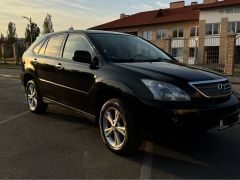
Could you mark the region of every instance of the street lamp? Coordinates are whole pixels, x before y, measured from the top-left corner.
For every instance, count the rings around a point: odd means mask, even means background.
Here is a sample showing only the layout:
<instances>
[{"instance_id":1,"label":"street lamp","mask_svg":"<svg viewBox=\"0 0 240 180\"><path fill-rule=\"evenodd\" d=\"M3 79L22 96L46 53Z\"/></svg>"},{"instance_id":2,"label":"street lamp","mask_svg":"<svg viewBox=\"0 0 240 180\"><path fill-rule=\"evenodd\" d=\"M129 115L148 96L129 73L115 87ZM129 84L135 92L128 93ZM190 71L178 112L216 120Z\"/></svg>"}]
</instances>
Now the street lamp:
<instances>
[{"instance_id":1,"label":"street lamp","mask_svg":"<svg viewBox=\"0 0 240 180\"><path fill-rule=\"evenodd\" d=\"M25 16L20 16L24 19L27 19L29 21L30 25L30 33L31 43L31 45L33 40L32 33L32 22L31 17L29 18Z\"/></svg>"}]
</instances>

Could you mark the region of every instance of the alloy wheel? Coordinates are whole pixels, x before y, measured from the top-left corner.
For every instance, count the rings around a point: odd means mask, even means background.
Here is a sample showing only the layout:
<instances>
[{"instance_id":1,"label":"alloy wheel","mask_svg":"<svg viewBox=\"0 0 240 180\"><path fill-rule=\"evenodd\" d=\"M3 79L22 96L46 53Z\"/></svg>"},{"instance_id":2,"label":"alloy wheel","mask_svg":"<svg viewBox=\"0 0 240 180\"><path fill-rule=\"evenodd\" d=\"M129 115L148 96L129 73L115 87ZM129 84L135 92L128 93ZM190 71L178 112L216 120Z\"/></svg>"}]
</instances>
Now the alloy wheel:
<instances>
[{"instance_id":1,"label":"alloy wheel","mask_svg":"<svg viewBox=\"0 0 240 180\"><path fill-rule=\"evenodd\" d=\"M35 85L33 83L29 83L26 90L27 100L30 110L35 110L37 106L37 91Z\"/></svg>"},{"instance_id":2,"label":"alloy wheel","mask_svg":"<svg viewBox=\"0 0 240 180\"><path fill-rule=\"evenodd\" d=\"M125 118L123 116L120 112L120 111L115 108L111 107L105 111L105 112L103 116L103 123L102 125L103 129L103 133L108 143L109 144L111 145L113 149L121 149L124 145L127 139L127 130Z\"/></svg>"}]
</instances>

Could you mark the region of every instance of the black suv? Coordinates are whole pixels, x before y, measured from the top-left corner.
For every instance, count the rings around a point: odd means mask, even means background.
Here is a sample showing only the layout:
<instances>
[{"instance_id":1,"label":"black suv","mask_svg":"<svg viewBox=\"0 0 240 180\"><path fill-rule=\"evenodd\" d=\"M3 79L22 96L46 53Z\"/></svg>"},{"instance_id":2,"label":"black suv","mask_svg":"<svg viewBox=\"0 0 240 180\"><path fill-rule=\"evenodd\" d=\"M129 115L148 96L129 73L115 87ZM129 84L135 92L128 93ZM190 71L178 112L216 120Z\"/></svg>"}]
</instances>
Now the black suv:
<instances>
[{"instance_id":1,"label":"black suv","mask_svg":"<svg viewBox=\"0 0 240 180\"><path fill-rule=\"evenodd\" d=\"M139 145L139 132L160 129L199 129L206 129L218 126L222 129L237 124L239 120L240 107L239 96L231 90L231 85L227 78L223 75L199 69L182 64L165 52L149 42L135 36L120 33L99 31L67 31L40 36L24 54L22 60L22 70L21 77L30 111L40 113L46 111L49 102L54 103L79 111L86 117L99 123L100 130L103 141L112 151L119 153L128 153Z\"/></svg>"}]
</instances>

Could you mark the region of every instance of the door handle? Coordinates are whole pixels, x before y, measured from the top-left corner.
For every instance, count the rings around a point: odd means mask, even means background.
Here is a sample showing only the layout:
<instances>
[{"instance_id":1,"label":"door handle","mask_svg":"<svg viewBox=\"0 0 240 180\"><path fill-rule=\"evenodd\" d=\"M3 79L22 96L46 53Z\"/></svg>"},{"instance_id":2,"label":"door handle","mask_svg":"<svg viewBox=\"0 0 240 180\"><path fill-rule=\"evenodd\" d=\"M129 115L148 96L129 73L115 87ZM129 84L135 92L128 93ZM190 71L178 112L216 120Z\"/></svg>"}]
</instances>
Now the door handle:
<instances>
[{"instance_id":1,"label":"door handle","mask_svg":"<svg viewBox=\"0 0 240 180\"><path fill-rule=\"evenodd\" d=\"M34 64L37 64L37 58L34 58L33 61Z\"/></svg>"},{"instance_id":2,"label":"door handle","mask_svg":"<svg viewBox=\"0 0 240 180\"><path fill-rule=\"evenodd\" d=\"M56 66L56 68L60 70L63 69L63 65L60 63L59 62Z\"/></svg>"}]
</instances>

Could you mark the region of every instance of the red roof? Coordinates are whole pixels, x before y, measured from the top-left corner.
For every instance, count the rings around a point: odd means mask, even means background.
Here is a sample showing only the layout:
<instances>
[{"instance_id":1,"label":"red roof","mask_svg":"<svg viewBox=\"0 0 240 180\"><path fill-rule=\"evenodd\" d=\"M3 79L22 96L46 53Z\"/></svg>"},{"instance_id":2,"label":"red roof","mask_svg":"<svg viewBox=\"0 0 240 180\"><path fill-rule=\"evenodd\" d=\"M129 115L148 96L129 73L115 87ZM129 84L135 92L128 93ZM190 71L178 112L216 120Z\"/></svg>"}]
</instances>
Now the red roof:
<instances>
[{"instance_id":1,"label":"red roof","mask_svg":"<svg viewBox=\"0 0 240 180\"><path fill-rule=\"evenodd\" d=\"M216 8L221 7L225 7L235 5L240 5L240 0L223 0L225 1L220 1L215 3L207 4L201 4L197 7L193 8L196 9L201 9L199 10L203 9Z\"/></svg>"},{"instance_id":2,"label":"red roof","mask_svg":"<svg viewBox=\"0 0 240 180\"><path fill-rule=\"evenodd\" d=\"M178 22L194 20L199 20L199 13L201 9L218 7L236 5L240 4L240 0L226 0L224 1L220 1L215 3L207 4L201 4L186 6L181 8L169 9L171 8L144 12L142 12L120 19L97 26L91 28L89 29L102 30L108 30L120 28L124 28L138 26L150 25L167 23Z\"/></svg>"},{"instance_id":3,"label":"red roof","mask_svg":"<svg viewBox=\"0 0 240 180\"><path fill-rule=\"evenodd\" d=\"M122 28L137 26L138 26L167 23L174 22L185 21L194 20L198 20L199 18L199 10L193 10L193 6L194 7L199 5L196 5L192 6L186 6L182 8L170 9L164 9L156 10L152 11L142 12L120 19L110 22L97 26L90 28L91 29L105 30L109 29Z\"/></svg>"}]
</instances>

